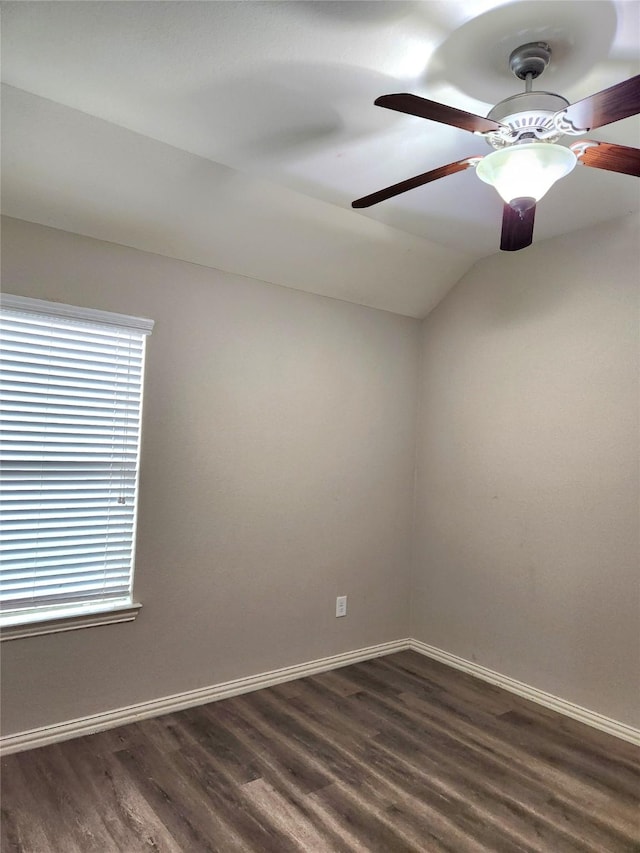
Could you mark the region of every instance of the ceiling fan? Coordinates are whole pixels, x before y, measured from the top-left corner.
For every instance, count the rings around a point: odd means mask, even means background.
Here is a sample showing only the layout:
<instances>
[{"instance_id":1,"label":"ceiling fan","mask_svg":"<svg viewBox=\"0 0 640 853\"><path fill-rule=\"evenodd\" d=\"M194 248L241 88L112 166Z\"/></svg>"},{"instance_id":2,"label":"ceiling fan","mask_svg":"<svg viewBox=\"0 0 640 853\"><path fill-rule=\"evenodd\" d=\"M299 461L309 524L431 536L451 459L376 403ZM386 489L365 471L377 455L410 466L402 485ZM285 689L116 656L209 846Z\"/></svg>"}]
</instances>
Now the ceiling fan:
<instances>
[{"instance_id":1,"label":"ceiling fan","mask_svg":"<svg viewBox=\"0 0 640 853\"><path fill-rule=\"evenodd\" d=\"M375 105L460 128L484 137L495 150L486 156L474 155L418 175L352 202L352 208L365 208L430 182L466 169L475 168L480 179L494 186L504 201L500 249L514 252L532 244L536 204L556 181L570 172L578 161L587 166L640 177L640 149L610 143L582 139L566 147L558 142L563 135L579 136L591 130L640 113L640 74L572 104L560 95L541 91L532 91L532 81L542 74L551 59L551 48L546 42L533 42L518 47L510 54L509 65L516 77L525 81L525 92L506 98L491 109L486 118L411 94L389 94L376 98Z\"/></svg>"}]
</instances>

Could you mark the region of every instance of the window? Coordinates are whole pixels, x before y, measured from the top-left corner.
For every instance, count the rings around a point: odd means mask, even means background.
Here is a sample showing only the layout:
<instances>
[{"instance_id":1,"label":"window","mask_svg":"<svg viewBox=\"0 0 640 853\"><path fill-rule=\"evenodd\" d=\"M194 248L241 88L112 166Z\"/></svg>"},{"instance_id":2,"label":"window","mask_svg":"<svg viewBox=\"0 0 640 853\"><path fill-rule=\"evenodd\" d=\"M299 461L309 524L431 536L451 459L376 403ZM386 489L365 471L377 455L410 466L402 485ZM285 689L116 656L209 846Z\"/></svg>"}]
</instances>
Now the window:
<instances>
[{"instance_id":1,"label":"window","mask_svg":"<svg viewBox=\"0 0 640 853\"><path fill-rule=\"evenodd\" d=\"M3 470L0 491L0 625L3 639L133 619L139 607L132 599L133 567L145 341L154 324L149 320L2 294L0 298L0 462Z\"/></svg>"}]
</instances>

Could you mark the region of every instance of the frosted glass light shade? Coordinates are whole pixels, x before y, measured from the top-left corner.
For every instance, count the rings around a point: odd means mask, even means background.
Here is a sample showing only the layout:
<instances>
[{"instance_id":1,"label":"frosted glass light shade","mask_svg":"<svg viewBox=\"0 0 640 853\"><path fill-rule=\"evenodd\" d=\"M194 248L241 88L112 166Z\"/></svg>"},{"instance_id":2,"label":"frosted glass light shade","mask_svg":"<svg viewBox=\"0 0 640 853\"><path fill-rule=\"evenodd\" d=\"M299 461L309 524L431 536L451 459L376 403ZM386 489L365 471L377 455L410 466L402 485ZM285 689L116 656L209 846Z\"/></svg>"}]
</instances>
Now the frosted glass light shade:
<instances>
[{"instance_id":1,"label":"frosted glass light shade","mask_svg":"<svg viewBox=\"0 0 640 853\"><path fill-rule=\"evenodd\" d=\"M531 198L538 202L556 181L569 173L574 167L577 161L576 155L569 149L556 144L544 143L526 143L495 151L483 158L476 167L476 171L481 180L494 186L505 202L509 203L516 199Z\"/></svg>"}]
</instances>

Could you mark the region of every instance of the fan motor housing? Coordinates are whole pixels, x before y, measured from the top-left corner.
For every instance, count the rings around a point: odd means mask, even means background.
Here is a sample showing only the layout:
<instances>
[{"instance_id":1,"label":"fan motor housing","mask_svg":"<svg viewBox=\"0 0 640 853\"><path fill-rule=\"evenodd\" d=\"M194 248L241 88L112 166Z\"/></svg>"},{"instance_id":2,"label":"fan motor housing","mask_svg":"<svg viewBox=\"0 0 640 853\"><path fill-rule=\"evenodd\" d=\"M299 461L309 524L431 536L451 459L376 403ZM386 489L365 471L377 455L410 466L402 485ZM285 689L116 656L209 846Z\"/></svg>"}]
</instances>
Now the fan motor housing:
<instances>
[{"instance_id":1,"label":"fan motor housing","mask_svg":"<svg viewBox=\"0 0 640 853\"><path fill-rule=\"evenodd\" d=\"M540 91L535 91L517 94L501 101L488 113L487 118L492 119L508 126L512 132L511 140L498 133L487 134L487 142L495 148L501 148L519 142L533 142L538 141L555 142L563 135L555 126L553 122L554 114L568 107L569 103L565 98L557 94Z\"/></svg>"}]
</instances>

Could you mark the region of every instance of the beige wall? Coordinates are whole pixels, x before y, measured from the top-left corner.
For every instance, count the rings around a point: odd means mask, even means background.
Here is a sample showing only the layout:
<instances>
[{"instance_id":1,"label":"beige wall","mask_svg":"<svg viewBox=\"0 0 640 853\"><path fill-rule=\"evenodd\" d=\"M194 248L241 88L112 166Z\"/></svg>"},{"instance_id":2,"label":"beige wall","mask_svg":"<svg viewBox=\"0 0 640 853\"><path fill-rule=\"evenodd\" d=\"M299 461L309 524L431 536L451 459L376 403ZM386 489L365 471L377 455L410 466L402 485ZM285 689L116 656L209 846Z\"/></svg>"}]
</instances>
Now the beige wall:
<instances>
[{"instance_id":1,"label":"beige wall","mask_svg":"<svg viewBox=\"0 0 640 853\"><path fill-rule=\"evenodd\" d=\"M619 720L636 725L640 722L640 592L638 566L638 285L640 281L639 218L630 217L532 246L523 253L495 255L477 264L424 322L411 634L417 639Z\"/></svg>"},{"instance_id":2,"label":"beige wall","mask_svg":"<svg viewBox=\"0 0 640 853\"><path fill-rule=\"evenodd\" d=\"M148 317L157 322L148 346L135 594L144 606L136 622L14 641L2 644L4 734L70 719L403 637L408 627L408 568L411 526L419 332L417 321L14 220L3 221L3 289L8 292ZM335 619L335 595L348 594L349 616Z\"/></svg>"},{"instance_id":3,"label":"beige wall","mask_svg":"<svg viewBox=\"0 0 640 853\"><path fill-rule=\"evenodd\" d=\"M423 323L421 379L418 383L420 325L417 321L10 219L3 221L3 287L6 291L150 317L157 322L148 350L136 592L145 605L137 622L3 643L3 730L5 735L409 635L621 721L638 725L640 662L638 552L638 218L634 217L481 261ZM417 387L420 391L413 578L409 568ZM335 620L335 595L349 595L349 616Z\"/></svg>"}]
</instances>

